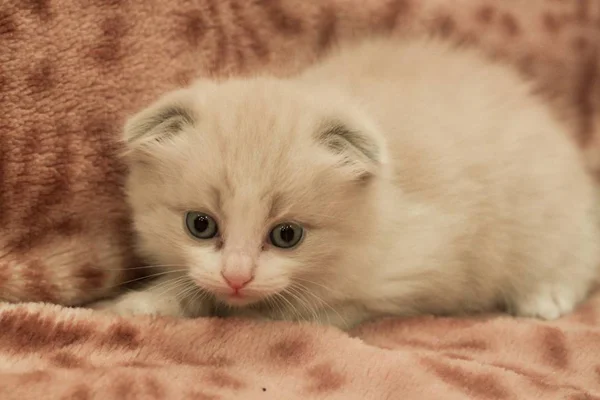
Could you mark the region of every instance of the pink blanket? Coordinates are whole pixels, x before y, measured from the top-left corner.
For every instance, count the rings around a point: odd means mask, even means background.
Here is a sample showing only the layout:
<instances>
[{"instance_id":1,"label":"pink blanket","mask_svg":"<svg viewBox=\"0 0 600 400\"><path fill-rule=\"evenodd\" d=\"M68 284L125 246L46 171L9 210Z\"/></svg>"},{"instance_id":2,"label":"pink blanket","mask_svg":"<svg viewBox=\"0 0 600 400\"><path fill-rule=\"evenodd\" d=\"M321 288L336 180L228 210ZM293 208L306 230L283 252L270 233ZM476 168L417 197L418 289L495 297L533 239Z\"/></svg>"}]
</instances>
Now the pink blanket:
<instances>
[{"instance_id":1,"label":"pink blanket","mask_svg":"<svg viewBox=\"0 0 600 400\"><path fill-rule=\"evenodd\" d=\"M556 399L585 400L600 399L600 332L598 328L600 301L599 295L573 315L553 323L499 317L460 319L426 317L403 320L387 320L365 325L348 335L335 329L279 322L262 323L238 320L203 319L191 320L136 318L128 320L97 315L91 311L44 305L14 306L0 314L0 398L5 399L262 399Z\"/></svg>"}]
</instances>

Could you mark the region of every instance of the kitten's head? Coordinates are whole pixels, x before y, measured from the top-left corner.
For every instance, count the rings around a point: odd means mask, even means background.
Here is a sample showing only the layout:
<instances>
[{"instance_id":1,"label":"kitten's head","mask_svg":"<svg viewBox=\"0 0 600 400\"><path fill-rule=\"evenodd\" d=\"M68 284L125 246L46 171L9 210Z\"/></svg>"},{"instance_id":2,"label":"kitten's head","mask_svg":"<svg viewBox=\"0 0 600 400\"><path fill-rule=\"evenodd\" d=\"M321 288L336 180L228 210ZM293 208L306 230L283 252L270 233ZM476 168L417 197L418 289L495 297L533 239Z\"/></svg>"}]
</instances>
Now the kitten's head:
<instances>
[{"instance_id":1,"label":"kitten's head","mask_svg":"<svg viewBox=\"0 0 600 400\"><path fill-rule=\"evenodd\" d=\"M232 80L221 83L200 82L189 88L173 92L129 120L125 128L129 174L127 189L142 255L173 270L184 268L196 284L232 306L251 304L286 291L290 293L334 287L337 280L347 272L342 259L367 240L376 228L376 208L377 188L386 163L385 146L375 127L350 104L321 88L304 88L289 82L270 79Z\"/></svg>"}]
</instances>

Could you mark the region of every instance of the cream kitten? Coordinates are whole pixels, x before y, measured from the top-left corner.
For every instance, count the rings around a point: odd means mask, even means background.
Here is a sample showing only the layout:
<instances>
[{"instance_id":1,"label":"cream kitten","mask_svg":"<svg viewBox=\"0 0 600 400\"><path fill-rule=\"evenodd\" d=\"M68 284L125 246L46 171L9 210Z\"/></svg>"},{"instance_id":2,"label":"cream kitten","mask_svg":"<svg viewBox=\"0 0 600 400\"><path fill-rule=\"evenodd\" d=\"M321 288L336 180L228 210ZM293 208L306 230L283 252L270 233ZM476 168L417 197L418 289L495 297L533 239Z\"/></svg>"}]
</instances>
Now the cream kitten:
<instances>
[{"instance_id":1,"label":"cream kitten","mask_svg":"<svg viewBox=\"0 0 600 400\"><path fill-rule=\"evenodd\" d=\"M597 275L600 258L596 192L577 151L559 122L510 68L491 63L473 50L457 49L433 40L374 39L339 51L290 80L262 77L214 82L203 81L169 94L131 119L125 127L130 172L127 187L142 256L167 268L165 274L144 291L131 293L95 306L121 313L148 313L187 316L207 315L213 304L233 306L227 313L295 320L313 320L346 328L378 315L445 314L483 311L502 306L517 315L553 319L570 311L586 296ZM182 284L168 291L171 281Z\"/></svg>"}]
</instances>

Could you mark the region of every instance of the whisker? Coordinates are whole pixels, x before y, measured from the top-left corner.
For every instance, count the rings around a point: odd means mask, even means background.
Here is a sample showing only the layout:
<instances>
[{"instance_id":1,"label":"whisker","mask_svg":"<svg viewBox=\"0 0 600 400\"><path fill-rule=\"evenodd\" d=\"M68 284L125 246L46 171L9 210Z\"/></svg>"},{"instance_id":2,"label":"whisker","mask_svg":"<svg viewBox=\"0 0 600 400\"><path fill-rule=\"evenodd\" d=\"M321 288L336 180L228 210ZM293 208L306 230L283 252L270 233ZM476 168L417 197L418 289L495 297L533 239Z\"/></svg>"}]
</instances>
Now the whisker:
<instances>
[{"instance_id":1,"label":"whisker","mask_svg":"<svg viewBox=\"0 0 600 400\"><path fill-rule=\"evenodd\" d=\"M318 301L337 315L347 328L348 327L349 327L348 323L344 317L333 307L327 302L325 300L318 296L313 292L309 290L306 286L296 283L297 287L305 291L303 292L309 295L310 295ZM327 315L328 321L330 323L329 315Z\"/></svg>"},{"instance_id":2,"label":"whisker","mask_svg":"<svg viewBox=\"0 0 600 400\"><path fill-rule=\"evenodd\" d=\"M163 268L174 267L185 268L186 266L187 265L179 264L157 264L155 265L148 265L135 267L115 268L111 268L113 269L99 267L95 265L92 266L93 269L97 269L105 271L124 271L137 270L155 268Z\"/></svg>"},{"instance_id":3,"label":"whisker","mask_svg":"<svg viewBox=\"0 0 600 400\"><path fill-rule=\"evenodd\" d=\"M117 284L109 286L105 286L100 288L93 289L91 290L104 292L107 290L123 287L128 284L148 279L165 275L172 273L186 272L188 269L181 269L179 270L170 270L161 272L132 279L122 282L118 282Z\"/></svg>"},{"instance_id":4,"label":"whisker","mask_svg":"<svg viewBox=\"0 0 600 400\"><path fill-rule=\"evenodd\" d=\"M279 298L276 296L272 296L271 298L276 306L279 313L279 319L285 320L285 308L280 302Z\"/></svg>"},{"instance_id":5,"label":"whisker","mask_svg":"<svg viewBox=\"0 0 600 400\"><path fill-rule=\"evenodd\" d=\"M197 290L197 288L191 285L188 285L186 289L185 284L184 285L184 289L177 293L176 296L180 301L182 300L186 300L190 299L191 296L196 294Z\"/></svg>"},{"instance_id":6,"label":"whisker","mask_svg":"<svg viewBox=\"0 0 600 400\"><path fill-rule=\"evenodd\" d=\"M188 278L184 276L180 276L182 277L175 278L173 279L162 283L153 288L155 290L159 288L159 287L163 288L166 286L168 287L156 295L160 297L162 297L163 296L172 290L175 289L179 288L180 285L185 285L186 282Z\"/></svg>"},{"instance_id":7,"label":"whisker","mask_svg":"<svg viewBox=\"0 0 600 400\"><path fill-rule=\"evenodd\" d=\"M302 315L298 313L297 309L294 306L287 298L280 293L276 293L276 297L277 296L289 306L291 313L292 311L294 315L294 319L302 321Z\"/></svg>"},{"instance_id":8,"label":"whisker","mask_svg":"<svg viewBox=\"0 0 600 400\"><path fill-rule=\"evenodd\" d=\"M310 280L304 278L298 277L294 277L294 280L298 280L317 286L327 291L327 292L331 292L340 294L339 291L336 290L332 288L321 283Z\"/></svg>"},{"instance_id":9,"label":"whisker","mask_svg":"<svg viewBox=\"0 0 600 400\"><path fill-rule=\"evenodd\" d=\"M305 308L306 311L310 313L313 321L318 321L318 316L310 301L304 297L300 291L295 286L291 286L286 288L286 292L294 298L298 303L300 305Z\"/></svg>"}]
</instances>

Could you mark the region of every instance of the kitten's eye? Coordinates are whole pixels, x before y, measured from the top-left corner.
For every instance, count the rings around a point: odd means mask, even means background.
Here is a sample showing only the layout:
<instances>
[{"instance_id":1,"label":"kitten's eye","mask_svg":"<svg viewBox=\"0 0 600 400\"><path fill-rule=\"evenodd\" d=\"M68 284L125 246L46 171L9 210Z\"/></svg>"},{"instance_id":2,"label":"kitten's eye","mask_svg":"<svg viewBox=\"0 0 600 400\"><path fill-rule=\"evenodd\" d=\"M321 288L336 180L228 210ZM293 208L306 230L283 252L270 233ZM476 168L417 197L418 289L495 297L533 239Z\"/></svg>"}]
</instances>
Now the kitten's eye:
<instances>
[{"instance_id":1,"label":"kitten's eye","mask_svg":"<svg viewBox=\"0 0 600 400\"><path fill-rule=\"evenodd\" d=\"M218 227L215 220L210 216L204 213L190 211L192 212L187 212L185 218L186 222L186 226L190 234L197 238L202 239L208 239L212 238L216 236L218 232Z\"/></svg>"},{"instance_id":2,"label":"kitten's eye","mask_svg":"<svg viewBox=\"0 0 600 400\"><path fill-rule=\"evenodd\" d=\"M299 244L304 235L304 231L302 227L296 224L292 223L285 223L275 226L271 231L269 235L270 240L273 245L277 247L286 249L291 248Z\"/></svg>"}]
</instances>

